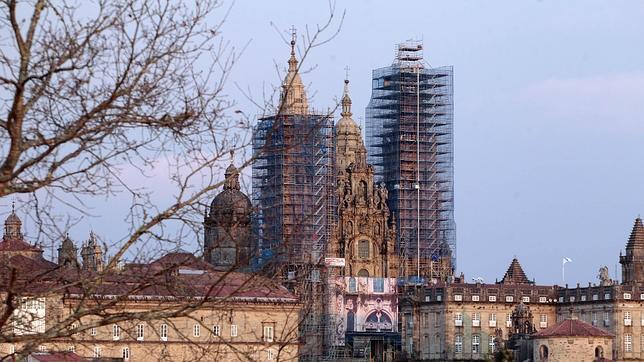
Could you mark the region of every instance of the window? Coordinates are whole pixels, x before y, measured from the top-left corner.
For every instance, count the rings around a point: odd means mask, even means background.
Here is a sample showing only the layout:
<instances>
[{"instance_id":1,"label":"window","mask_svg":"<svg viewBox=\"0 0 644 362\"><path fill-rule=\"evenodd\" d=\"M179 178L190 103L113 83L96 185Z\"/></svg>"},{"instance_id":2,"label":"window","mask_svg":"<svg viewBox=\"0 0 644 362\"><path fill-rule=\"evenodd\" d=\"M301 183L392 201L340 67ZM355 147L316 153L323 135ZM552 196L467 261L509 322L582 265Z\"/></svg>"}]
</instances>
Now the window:
<instances>
[{"instance_id":1,"label":"window","mask_svg":"<svg viewBox=\"0 0 644 362\"><path fill-rule=\"evenodd\" d=\"M439 328L441 320L440 319L440 314L441 313L438 312L434 313L434 315L435 319L434 320L434 326Z\"/></svg>"},{"instance_id":2,"label":"window","mask_svg":"<svg viewBox=\"0 0 644 362\"><path fill-rule=\"evenodd\" d=\"M539 298L539 302L542 303L546 303L547 301L547 297L543 296L540 296Z\"/></svg>"},{"instance_id":3,"label":"window","mask_svg":"<svg viewBox=\"0 0 644 362\"><path fill-rule=\"evenodd\" d=\"M478 295L472 295L472 301L477 302L480 300L480 296Z\"/></svg>"},{"instance_id":4,"label":"window","mask_svg":"<svg viewBox=\"0 0 644 362\"><path fill-rule=\"evenodd\" d=\"M599 300L599 296L598 294L594 294L592 298L593 301L595 301Z\"/></svg>"},{"instance_id":5,"label":"window","mask_svg":"<svg viewBox=\"0 0 644 362\"><path fill-rule=\"evenodd\" d=\"M221 332L221 329L219 325L215 325L214 327L213 325L213 335L216 336L220 336Z\"/></svg>"},{"instance_id":6,"label":"window","mask_svg":"<svg viewBox=\"0 0 644 362\"><path fill-rule=\"evenodd\" d=\"M570 302L575 302L576 299L575 296L570 296L569 299Z\"/></svg>"},{"instance_id":7,"label":"window","mask_svg":"<svg viewBox=\"0 0 644 362\"><path fill-rule=\"evenodd\" d=\"M73 330L77 329L78 325L77 323L72 323L71 328Z\"/></svg>"},{"instance_id":8,"label":"window","mask_svg":"<svg viewBox=\"0 0 644 362\"><path fill-rule=\"evenodd\" d=\"M583 303L583 301L587 301L587 296L585 295L581 295L580 299Z\"/></svg>"},{"instance_id":9,"label":"window","mask_svg":"<svg viewBox=\"0 0 644 362\"><path fill-rule=\"evenodd\" d=\"M263 330L263 340L266 342L273 342L274 334L274 329L272 325L264 325Z\"/></svg>"},{"instance_id":10,"label":"window","mask_svg":"<svg viewBox=\"0 0 644 362\"><path fill-rule=\"evenodd\" d=\"M162 341L167 341L168 335L168 325L166 324L162 324L160 327L160 337Z\"/></svg>"},{"instance_id":11,"label":"window","mask_svg":"<svg viewBox=\"0 0 644 362\"><path fill-rule=\"evenodd\" d=\"M488 297L489 302L496 302L497 299L495 298L497 297L492 295Z\"/></svg>"},{"instance_id":12,"label":"window","mask_svg":"<svg viewBox=\"0 0 644 362\"><path fill-rule=\"evenodd\" d=\"M562 296L561 295L558 299L559 302L562 303L564 302L564 297Z\"/></svg>"},{"instance_id":13,"label":"window","mask_svg":"<svg viewBox=\"0 0 644 362\"><path fill-rule=\"evenodd\" d=\"M431 297L430 295L426 295L425 298L425 302L429 302L431 301Z\"/></svg>"},{"instance_id":14,"label":"window","mask_svg":"<svg viewBox=\"0 0 644 362\"><path fill-rule=\"evenodd\" d=\"M632 316L630 311L625 311L624 314L624 325L627 326L631 326L632 324Z\"/></svg>"},{"instance_id":15,"label":"window","mask_svg":"<svg viewBox=\"0 0 644 362\"><path fill-rule=\"evenodd\" d=\"M91 336L95 336L97 335L97 331L96 327L92 327L90 330L90 334Z\"/></svg>"},{"instance_id":16,"label":"window","mask_svg":"<svg viewBox=\"0 0 644 362\"><path fill-rule=\"evenodd\" d=\"M640 294L640 299L643 300L644 300L644 293Z\"/></svg>"},{"instance_id":17,"label":"window","mask_svg":"<svg viewBox=\"0 0 644 362\"><path fill-rule=\"evenodd\" d=\"M540 317L540 328L546 328L548 324L548 319L546 314L541 314Z\"/></svg>"},{"instance_id":18,"label":"window","mask_svg":"<svg viewBox=\"0 0 644 362\"><path fill-rule=\"evenodd\" d=\"M267 360L274 360L275 358L275 351L271 349L270 349L268 350L267 351Z\"/></svg>"},{"instance_id":19,"label":"window","mask_svg":"<svg viewBox=\"0 0 644 362\"><path fill-rule=\"evenodd\" d=\"M609 293L605 293L604 295L604 299L607 300L611 299L611 294Z\"/></svg>"},{"instance_id":20,"label":"window","mask_svg":"<svg viewBox=\"0 0 644 362\"><path fill-rule=\"evenodd\" d=\"M355 278L354 277L350 277L352 278L349 278L349 292L353 293L357 292L357 283Z\"/></svg>"},{"instance_id":21,"label":"window","mask_svg":"<svg viewBox=\"0 0 644 362\"><path fill-rule=\"evenodd\" d=\"M514 299L513 296L506 296L505 301L508 302L513 302Z\"/></svg>"},{"instance_id":22,"label":"window","mask_svg":"<svg viewBox=\"0 0 644 362\"><path fill-rule=\"evenodd\" d=\"M129 360L130 356L130 352L129 347L123 347L122 350L122 356L123 360Z\"/></svg>"},{"instance_id":23,"label":"window","mask_svg":"<svg viewBox=\"0 0 644 362\"><path fill-rule=\"evenodd\" d=\"M630 334L624 334L624 348L625 352L632 352L632 335Z\"/></svg>"},{"instance_id":24,"label":"window","mask_svg":"<svg viewBox=\"0 0 644 362\"><path fill-rule=\"evenodd\" d=\"M455 326L462 326L463 324L463 314L459 312L458 312L456 313L455 314Z\"/></svg>"},{"instance_id":25,"label":"window","mask_svg":"<svg viewBox=\"0 0 644 362\"><path fill-rule=\"evenodd\" d=\"M623 295L623 299L628 300L632 299L631 298L631 293L624 293Z\"/></svg>"},{"instance_id":26,"label":"window","mask_svg":"<svg viewBox=\"0 0 644 362\"><path fill-rule=\"evenodd\" d=\"M442 296L441 294L437 294L436 297L436 301L440 301L438 302L442 301Z\"/></svg>"},{"instance_id":27,"label":"window","mask_svg":"<svg viewBox=\"0 0 644 362\"><path fill-rule=\"evenodd\" d=\"M593 311L592 313L591 311L591 320L592 320L591 324L593 325L597 325L597 312Z\"/></svg>"},{"instance_id":28,"label":"window","mask_svg":"<svg viewBox=\"0 0 644 362\"><path fill-rule=\"evenodd\" d=\"M358 257L362 259L369 259L370 257L370 248L369 241L367 240L360 240L358 244Z\"/></svg>"},{"instance_id":29,"label":"window","mask_svg":"<svg viewBox=\"0 0 644 362\"><path fill-rule=\"evenodd\" d=\"M362 269L358 272L357 276L360 277L368 278L369 277L369 273L366 269Z\"/></svg>"},{"instance_id":30,"label":"window","mask_svg":"<svg viewBox=\"0 0 644 362\"><path fill-rule=\"evenodd\" d=\"M193 328L193 336L196 337L200 337L200 326L199 324L195 324Z\"/></svg>"},{"instance_id":31,"label":"window","mask_svg":"<svg viewBox=\"0 0 644 362\"><path fill-rule=\"evenodd\" d=\"M463 336L460 334L456 334L455 337L455 353L462 353L463 347Z\"/></svg>"},{"instance_id":32,"label":"window","mask_svg":"<svg viewBox=\"0 0 644 362\"><path fill-rule=\"evenodd\" d=\"M454 295L454 301L462 301L462 295L458 294Z\"/></svg>"},{"instance_id":33,"label":"window","mask_svg":"<svg viewBox=\"0 0 644 362\"><path fill-rule=\"evenodd\" d=\"M138 324L136 328L136 337L138 341L143 341L144 339L144 328L145 328L144 324Z\"/></svg>"},{"instance_id":34,"label":"window","mask_svg":"<svg viewBox=\"0 0 644 362\"><path fill-rule=\"evenodd\" d=\"M491 313L489 316L489 327L496 327L496 323L497 317L495 313Z\"/></svg>"},{"instance_id":35,"label":"window","mask_svg":"<svg viewBox=\"0 0 644 362\"><path fill-rule=\"evenodd\" d=\"M384 293L384 278L374 278L373 281L373 289L374 293Z\"/></svg>"},{"instance_id":36,"label":"window","mask_svg":"<svg viewBox=\"0 0 644 362\"><path fill-rule=\"evenodd\" d=\"M234 324L230 326L230 333L231 337L236 337L238 333L237 329L237 325L234 325Z\"/></svg>"},{"instance_id":37,"label":"window","mask_svg":"<svg viewBox=\"0 0 644 362\"><path fill-rule=\"evenodd\" d=\"M511 327L512 324L511 319L511 315L509 312L506 316L506 325L507 327Z\"/></svg>"},{"instance_id":38,"label":"window","mask_svg":"<svg viewBox=\"0 0 644 362\"><path fill-rule=\"evenodd\" d=\"M39 346L38 350L41 352L47 352L47 347L42 345L40 346Z\"/></svg>"},{"instance_id":39,"label":"window","mask_svg":"<svg viewBox=\"0 0 644 362\"><path fill-rule=\"evenodd\" d=\"M604 326L609 326L610 324L610 315L608 311L605 311L604 314Z\"/></svg>"},{"instance_id":40,"label":"window","mask_svg":"<svg viewBox=\"0 0 644 362\"><path fill-rule=\"evenodd\" d=\"M95 346L93 350L93 357L96 358L100 358L101 356L101 347L99 346Z\"/></svg>"},{"instance_id":41,"label":"window","mask_svg":"<svg viewBox=\"0 0 644 362\"><path fill-rule=\"evenodd\" d=\"M478 312L474 312L472 315L472 326L475 327L479 327L480 325L480 313Z\"/></svg>"},{"instance_id":42,"label":"window","mask_svg":"<svg viewBox=\"0 0 644 362\"><path fill-rule=\"evenodd\" d=\"M522 302L526 303L530 303L530 297L528 296L523 296L522 298Z\"/></svg>"},{"instance_id":43,"label":"window","mask_svg":"<svg viewBox=\"0 0 644 362\"><path fill-rule=\"evenodd\" d=\"M15 352L15 345L11 344L9 347L9 351L8 353L10 354L14 354Z\"/></svg>"},{"instance_id":44,"label":"window","mask_svg":"<svg viewBox=\"0 0 644 362\"><path fill-rule=\"evenodd\" d=\"M422 315L422 327L424 328L429 326L429 313L425 312L423 312Z\"/></svg>"},{"instance_id":45,"label":"window","mask_svg":"<svg viewBox=\"0 0 644 362\"><path fill-rule=\"evenodd\" d=\"M480 353L480 335L476 334L474 335L472 335L472 353L473 353L477 354Z\"/></svg>"},{"instance_id":46,"label":"window","mask_svg":"<svg viewBox=\"0 0 644 362\"><path fill-rule=\"evenodd\" d=\"M492 335L489 335L488 340L488 344L490 354L495 352L495 343L494 338L496 338Z\"/></svg>"},{"instance_id":47,"label":"window","mask_svg":"<svg viewBox=\"0 0 644 362\"><path fill-rule=\"evenodd\" d=\"M117 324L113 325L113 340L119 340L120 338L120 328Z\"/></svg>"},{"instance_id":48,"label":"window","mask_svg":"<svg viewBox=\"0 0 644 362\"><path fill-rule=\"evenodd\" d=\"M70 352L74 353L75 351L75 347L74 345L70 345L68 348L68 352Z\"/></svg>"}]
</instances>

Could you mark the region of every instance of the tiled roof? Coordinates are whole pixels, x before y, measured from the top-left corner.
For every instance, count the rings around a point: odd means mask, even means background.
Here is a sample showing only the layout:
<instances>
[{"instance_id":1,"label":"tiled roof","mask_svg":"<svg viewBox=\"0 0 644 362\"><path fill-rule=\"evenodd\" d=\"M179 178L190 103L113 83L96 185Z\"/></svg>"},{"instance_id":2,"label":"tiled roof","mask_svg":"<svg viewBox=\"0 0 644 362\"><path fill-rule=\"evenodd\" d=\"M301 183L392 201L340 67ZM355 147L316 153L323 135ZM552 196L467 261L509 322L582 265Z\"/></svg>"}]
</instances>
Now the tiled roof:
<instances>
[{"instance_id":1,"label":"tiled roof","mask_svg":"<svg viewBox=\"0 0 644 362\"><path fill-rule=\"evenodd\" d=\"M5 251L41 251L43 250L35 246L31 245L23 240L15 239L16 238L11 238L0 241L0 252Z\"/></svg>"},{"instance_id":2,"label":"tiled roof","mask_svg":"<svg viewBox=\"0 0 644 362\"><path fill-rule=\"evenodd\" d=\"M632 231L627 244L627 248L635 246L635 245L640 246L644 246L644 225L641 218L639 216L635 221Z\"/></svg>"},{"instance_id":3,"label":"tiled roof","mask_svg":"<svg viewBox=\"0 0 644 362\"><path fill-rule=\"evenodd\" d=\"M614 335L604 330L577 319L566 319L560 323L542 330L532 336L533 338L552 337L569 337L573 336L584 337L614 337Z\"/></svg>"},{"instance_id":4,"label":"tiled roof","mask_svg":"<svg viewBox=\"0 0 644 362\"><path fill-rule=\"evenodd\" d=\"M528 279L519 262L515 257L511 263L502 280L500 284L531 284L532 282Z\"/></svg>"}]
</instances>

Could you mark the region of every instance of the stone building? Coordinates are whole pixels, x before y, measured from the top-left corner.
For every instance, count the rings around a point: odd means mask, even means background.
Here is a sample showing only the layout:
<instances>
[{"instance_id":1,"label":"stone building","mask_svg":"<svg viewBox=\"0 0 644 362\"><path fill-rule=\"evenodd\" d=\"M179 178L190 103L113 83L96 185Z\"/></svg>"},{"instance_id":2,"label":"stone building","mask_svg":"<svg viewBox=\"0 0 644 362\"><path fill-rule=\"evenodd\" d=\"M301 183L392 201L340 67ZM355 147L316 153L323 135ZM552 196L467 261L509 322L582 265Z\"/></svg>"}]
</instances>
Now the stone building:
<instances>
[{"instance_id":1,"label":"stone building","mask_svg":"<svg viewBox=\"0 0 644 362\"><path fill-rule=\"evenodd\" d=\"M204 222L204 258L218 270L237 270L241 271L248 270L253 252L252 242L251 219L252 206L249 198L240 191L239 172L232 162L225 172L225 177L223 189L213 200L210 206L210 213L206 212Z\"/></svg>"},{"instance_id":2,"label":"stone building","mask_svg":"<svg viewBox=\"0 0 644 362\"><path fill-rule=\"evenodd\" d=\"M401 323L402 350L411 358L440 361L451 360L483 360L490 359L495 351L495 339L508 340L513 328L512 313L520 303L529 306L535 320L534 324L537 330L544 329L554 324L556 315L554 305L556 297L556 290L554 286L536 285L528 279L516 257L510 265L501 282L492 284L478 283L465 283L464 278L457 278L454 283L439 283L422 286L407 286L402 288L399 304Z\"/></svg>"},{"instance_id":3,"label":"stone building","mask_svg":"<svg viewBox=\"0 0 644 362\"><path fill-rule=\"evenodd\" d=\"M367 163L367 154L358 125L351 117L351 101L348 91L349 80L345 80L345 88L342 100L342 117L335 126L337 183L338 220L334 239L328 248L330 256L344 258L346 263L341 274L348 276L371 277L395 277L399 265L395 250L395 227L387 204L388 192L384 185L374 183L374 168Z\"/></svg>"},{"instance_id":4,"label":"stone building","mask_svg":"<svg viewBox=\"0 0 644 362\"><path fill-rule=\"evenodd\" d=\"M326 344L330 353L340 349L357 359L367 357L374 361L391 360L399 342L397 330L398 312L396 283L398 260L395 248L395 226L387 205L388 195L386 187L375 183L373 167L367 163L367 156L360 129L352 118L351 101L348 89L349 81L345 79L341 118L334 128L337 180L337 225L332 241L327 248L327 258L333 262L326 265L329 272L327 313L332 325L327 330ZM339 356L328 355L329 360Z\"/></svg>"},{"instance_id":5,"label":"stone building","mask_svg":"<svg viewBox=\"0 0 644 362\"><path fill-rule=\"evenodd\" d=\"M63 241L58 249L58 265L63 266L79 267L77 255L77 249L67 233Z\"/></svg>"},{"instance_id":6,"label":"stone building","mask_svg":"<svg viewBox=\"0 0 644 362\"><path fill-rule=\"evenodd\" d=\"M600 269L598 284L589 284L585 286L558 288L557 293L557 316L560 321L571 317L571 311L578 319L604 330L615 336L612 347L612 356L605 350L604 355L617 361L644 360L644 335L643 331L644 323L644 279L642 273L644 269L644 226L639 216L635 221L626 245L626 253L620 256L619 260L622 265L622 282L618 284L608 278L607 268Z\"/></svg>"},{"instance_id":7,"label":"stone building","mask_svg":"<svg viewBox=\"0 0 644 362\"><path fill-rule=\"evenodd\" d=\"M0 359L21 351L25 344L31 343L32 351L73 351L86 358L119 358L136 361L148 360L171 361L219 360L232 361L263 360L297 360L300 348L299 327L301 305L295 295L271 279L252 274L218 271L210 264L188 252L172 252L148 263L131 263L115 270L91 269L81 273L63 256L61 266L42 258L42 249L28 244L21 235L19 218L12 212L5 224L5 236L0 244L0 280L6 281L15 274L12 284L0 283L1 310L7 309L7 297L15 307L10 322L0 325ZM66 238L60 250L74 248L70 238ZM91 238L85 245L86 250L93 250L97 239Z\"/></svg>"},{"instance_id":8,"label":"stone building","mask_svg":"<svg viewBox=\"0 0 644 362\"><path fill-rule=\"evenodd\" d=\"M606 331L572 317L566 319L555 325L540 331L532 335L532 351L533 349L532 361L539 362L561 362L576 361L580 362L607 361L611 360L613 341L615 336Z\"/></svg>"}]
</instances>

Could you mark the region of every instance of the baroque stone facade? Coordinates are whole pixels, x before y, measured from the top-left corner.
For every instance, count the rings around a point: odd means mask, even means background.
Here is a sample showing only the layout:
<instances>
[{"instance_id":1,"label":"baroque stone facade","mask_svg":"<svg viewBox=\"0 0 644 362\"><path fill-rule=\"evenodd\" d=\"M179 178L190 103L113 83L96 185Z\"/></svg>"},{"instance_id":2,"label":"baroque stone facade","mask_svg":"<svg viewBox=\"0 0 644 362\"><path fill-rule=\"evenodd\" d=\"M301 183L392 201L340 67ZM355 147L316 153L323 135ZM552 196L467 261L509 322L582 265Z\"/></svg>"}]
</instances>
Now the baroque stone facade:
<instances>
[{"instance_id":1,"label":"baroque stone facade","mask_svg":"<svg viewBox=\"0 0 644 362\"><path fill-rule=\"evenodd\" d=\"M342 117L335 126L337 181L338 225L333 242L329 248L329 256L346 259L342 275L365 277L395 277L398 268L395 250L395 229L387 203L388 195L386 186L374 183L374 168L367 163L367 153L362 138L360 129L351 116L351 100L348 93L348 80L345 80L345 88L342 100Z\"/></svg>"}]
</instances>

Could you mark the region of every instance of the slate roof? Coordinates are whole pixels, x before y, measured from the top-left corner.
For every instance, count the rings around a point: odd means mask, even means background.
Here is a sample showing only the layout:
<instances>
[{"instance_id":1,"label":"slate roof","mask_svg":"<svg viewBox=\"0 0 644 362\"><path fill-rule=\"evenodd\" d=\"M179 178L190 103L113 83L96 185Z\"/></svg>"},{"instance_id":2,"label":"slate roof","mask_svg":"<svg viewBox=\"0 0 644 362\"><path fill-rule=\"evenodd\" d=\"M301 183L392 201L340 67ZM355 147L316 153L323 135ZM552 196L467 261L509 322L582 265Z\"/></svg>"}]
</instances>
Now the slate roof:
<instances>
[{"instance_id":1,"label":"slate roof","mask_svg":"<svg viewBox=\"0 0 644 362\"><path fill-rule=\"evenodd\" d=\"M516 256L512 261L509 267L500 283L503 284L533 284L527 277Z\"/></svg>"},{"instance_id":2,"label":"slate roof","mask_svg":"<svg viewBox=\"0 0 644 362\"><path fill-rule=\"evenodd\" d=\"M578 319L567 319L555 325L542 330L533 335L533 338L556 337L614 337L614 335L602 329L598 328Z\"/></svg>"},{"instance_id":3,"label":"slate roof","mask_svg":"<svg viewBox=\"0 0 644 362\"><path fill-rule=\"evenodd\" d=\"M89 359L84 358L72 352L42 352L38 353L32 353L30 356L32 359L41 362L69 362L88 361Z\"/></svg>"}]
</instances>

